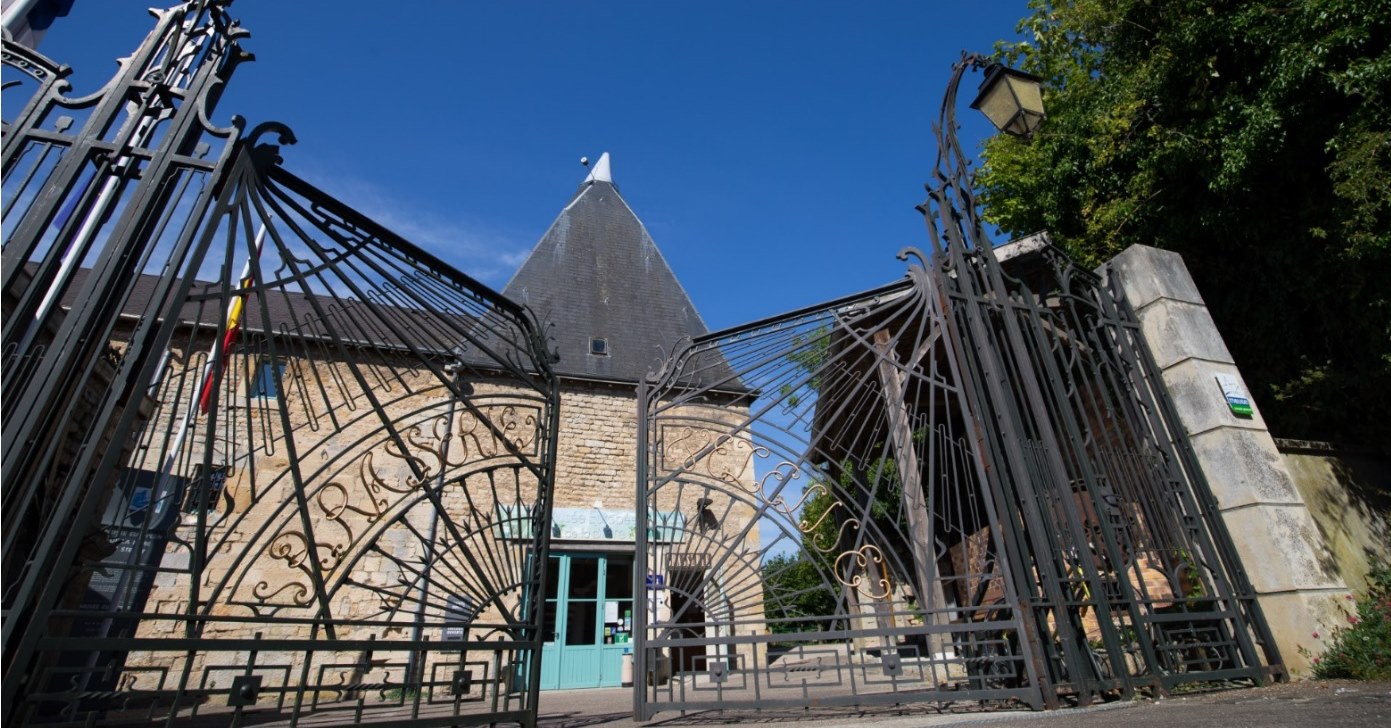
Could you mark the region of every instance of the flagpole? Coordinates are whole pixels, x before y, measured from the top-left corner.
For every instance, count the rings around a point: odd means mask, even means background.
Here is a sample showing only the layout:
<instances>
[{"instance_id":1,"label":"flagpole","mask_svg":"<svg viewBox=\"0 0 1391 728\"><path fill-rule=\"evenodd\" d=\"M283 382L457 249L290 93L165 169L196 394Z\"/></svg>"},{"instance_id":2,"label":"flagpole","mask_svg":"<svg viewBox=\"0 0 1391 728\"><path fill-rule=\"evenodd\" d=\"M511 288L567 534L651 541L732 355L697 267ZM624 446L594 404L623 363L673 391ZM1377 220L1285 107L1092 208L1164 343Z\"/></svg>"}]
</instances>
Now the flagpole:
<instances>
[{"instance_id":1,"label":"flagpole","mask_svg":"<svg viewBox=\"0 0 1391 728\"><path fill-rule=\"evenodd\" d=\"M241 291L230 302L225 320L224 336L215 339L212 351L200 377L199 397L191 402L185 417L161 467L156 489L154 503L163 503L164 492L171 473L188 433L201 414L205 414L209 408L214 384L214 373L224 368L218 363L226 361L228 352L236 337L247 292L252 284L251 273L253 258L259 259L268 228L262 223L255 238L253 249L249 255L238 282ZM157 507L156 515L163 510Z\"/></svg>"}]
</instances>

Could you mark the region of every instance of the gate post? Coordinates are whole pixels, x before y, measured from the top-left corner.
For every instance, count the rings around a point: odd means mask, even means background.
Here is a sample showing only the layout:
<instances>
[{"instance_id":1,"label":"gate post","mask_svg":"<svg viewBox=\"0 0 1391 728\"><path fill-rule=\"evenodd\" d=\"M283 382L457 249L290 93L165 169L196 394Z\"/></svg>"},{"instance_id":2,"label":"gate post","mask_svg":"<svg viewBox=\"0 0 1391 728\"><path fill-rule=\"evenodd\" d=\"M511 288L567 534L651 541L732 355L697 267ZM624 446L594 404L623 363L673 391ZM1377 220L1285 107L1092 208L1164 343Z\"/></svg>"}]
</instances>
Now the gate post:
<instances>
[{"instance_id":1,"label":"gate post","mask_svg":"<svg viewBox=\"0 0 1391 728\"><path fill-rule=\"evenodd\" d=\"M1230 405L1218 377L1237 384L1242 390L1231 395L1249 398L1237 367L1181 257L1173 252L1136 244L1114 258L1100 270L1133 310L1187 435L1189 451L1202 473L1211 501L1226 527L1237 563L1234 572L1245 576L1275 643L1264 645L1270 664L1282 660L1291 672L1307 671L1309 664L1300 647L1316 654L1323 649L1322 637L1343 621L1341 606L1348 591L1339 576L1328 565L1327 550L1307 507L1281 459L1259 410L1251 401L1249 414Z\"/></svg>"}]
</instances>

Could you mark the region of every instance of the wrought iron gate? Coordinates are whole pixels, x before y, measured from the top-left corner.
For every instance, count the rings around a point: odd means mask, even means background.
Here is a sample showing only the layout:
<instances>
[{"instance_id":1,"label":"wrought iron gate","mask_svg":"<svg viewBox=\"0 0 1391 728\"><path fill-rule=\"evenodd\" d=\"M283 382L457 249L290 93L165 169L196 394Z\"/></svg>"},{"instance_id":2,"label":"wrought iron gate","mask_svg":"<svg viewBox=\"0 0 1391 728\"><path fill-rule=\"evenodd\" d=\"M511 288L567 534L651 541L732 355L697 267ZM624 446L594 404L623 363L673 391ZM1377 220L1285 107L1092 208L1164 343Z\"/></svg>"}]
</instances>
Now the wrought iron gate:
<instances>
[{"instance_id":1,"label":"wrought iron gate","mask_svg":"<svg viewBox=\"0 0 1391 728\"><path fill-rule=\"evenodd\" d=\"M156 28L110 84L89 98L66 98L65 70L30 50L6 44L5 64L30 78L34 96L4 128L4 712L13 724L207 723L230 726L279 718L400 725L535 724L541 588L547 561L558 400L545 342L528 312L282 169L272 135L293 142L289 129L269 123L246 134L208 124L219 90L245 55L221 2L196 1L158 14Z\"/></svg>"},{"instance_id":2,"label":"wrought iron gate","mask_svg":"<svg viewBox=\"0 0 1391 728\"><path fill-rule=\"evenodd\" d=\"M908 277L899 284L707 336L678 348L640 392L639 533L638 571L649 575L635 630L638 674L634 714L644 719L661 710L1005 699L1051 708L1064 696L1085 704L1102 695L1212 680L1263 680L1282 671L1269 630L1133 315L1121 294L1037 235L996 252L982 231L965 154L956 138L955 95L965 71L990 66L985 57L965 54L955 66L935 131L939 155L925 205L932 255L907 249Z\"/></svg>"},{"instance_id":3,"label":"wrought iron gate","mask_svg":"<svg viewBox=\"0 0 1391 728\"><path fill-rule=\"evenodd\" d=\"M643 718L660 710L1007 699L1039 707L1149 687L1162 691L1184 682L1267 678L1257 646L1277 665L1265 624L1134 321L1119 295L1039 237L1010 247L1003 265L992 251L943 246L933 260L908 250L909 276L899 284L698 339L676 352L643 392L645 450L639 468L639 501L646 503L637 570L650 574L636 632L639 676L635 710Z\"/></svg>"},{"instance_id":4,"label":"wrought iron gate","mask_svg":"<svg viewBox=\"0 0 1391 728\"><path fill-rule=\"evenodd\" d=\"M654 574L637 627L639 666L653 684L639 692L638 712L645 717L663 709L893 703L932 699L1015 699L1040 706L1032 641L1019 636L1026 627L1002 539L1002 502L986 487L955 362L942 334L944 322L930 280L920 274L913 281L703 338L677 354L645 393L647 448L639 479L647 520L638 569Z\"/></svg>"}]
</instances>

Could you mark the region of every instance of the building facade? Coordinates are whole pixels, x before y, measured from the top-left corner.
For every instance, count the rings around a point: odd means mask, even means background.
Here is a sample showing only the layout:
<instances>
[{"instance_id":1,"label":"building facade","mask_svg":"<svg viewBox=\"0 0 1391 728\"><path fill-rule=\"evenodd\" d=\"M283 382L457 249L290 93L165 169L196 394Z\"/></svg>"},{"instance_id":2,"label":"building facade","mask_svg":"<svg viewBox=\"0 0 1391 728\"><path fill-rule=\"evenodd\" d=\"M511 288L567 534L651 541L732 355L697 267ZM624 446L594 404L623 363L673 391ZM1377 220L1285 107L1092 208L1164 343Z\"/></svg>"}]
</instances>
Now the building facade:
<instances>
[{"instance_id":1,"label":"building facade","mask_svg":"<svg viewBox=\"0 0 1391 728\"><path fill-rule=\"evenodd\" d=\"M640 518L637 476L639 382L676 342L706 333L704 324L642 224L614 187L605 154L505 289L506 296L532 309L550 340L559 392L552 492L534 467L551 437L546 401L521 372L511 371L505 345L482 357L488 338L482 315L452 315L480 340L434 353L453 382L415 355L419 340L442 338L405 306L385 309L403 325L389 333L360 322L367 317L349 301L327 310L313 293L276 296L263 307L251 300L219 382L208 379L220 310L185 312L189 334L183 347L173 347L150 397L157 404L107 518L108 530L152 533L129 547L132 562L146 563L108 591L147 616L130 627L138 638L169 636L186 629L190 612L208 615L201 639L252 640L259 675L272 685L313 683L327 701L359 696L363 685L390 686L467 671L471 681L509 687L521 667L502 645L508 645L528 598L524 573L540 544L549 541L550 557L544 584L541 675L542 689L618 686L633 637L635 610L651 603L651 619L671 618L673 583L699 583L698 593L675 596L684 629L714 637L720 619L760 617L761 598L711 609L721 588L757 583L757 563L707 576L698 543L712 543L707 515L715 501L655 501ZM245 669L222 653L135 653L124 657L126 685L160 689L185 671L210 688L224 688ZM306 655L255 648L255 640L321 639L325 613L343 650ZM665 563L635 575L634 552L643 520L648 540L663 545L684 573L673 578ZM751 489L754 476L747 446L714 455L733 482ZM386 648L393 639L459 643L460 650L392 655ZM355 326L361 332L348 355L323 341ZM725 506L726 529L741 535L753 513ZM548 533L536 533L546 508L551 515ZM204 425L212 402L220 409L213 425Z\"/></svg>"},{"instance_id":2,"label":"building facade","mask_svg":"<svg viewBox=\"0 0 1391 728\"><path fill-rule=\"evenodd\" d=\"M563 688L619 685L621 656L632 648L634 595L628 584L651 590L651 621L674 620L681 630L714 638L724 623L762 617L762 597L732 605L724 593L757 581L758 573L745 566L710 575L708 553L724 548L709 537L709 513L725 513L718 530L741 535L754 509L733 506L735 499L702 493L660 498L649 504L647 538L657 544L664 557L646 573L632 577L639 503L636 464L640 445L638 385L662 364L663 357L679 344L709 332L696 309L647 230L614 185L608 153L604 154L505 288L503 294L533 310L554 339L561 389L552 562L546 605L547 630L552 634L542 666L543 687ZM713 456L738 486L752 492L755 477L750 445L746 442ZM733 422L748 411L731 396L720 413ZM703 659L693 654L676 656L689 664ZM757 528L743 538L757 542Z\"/></svg>"}]
</instances>

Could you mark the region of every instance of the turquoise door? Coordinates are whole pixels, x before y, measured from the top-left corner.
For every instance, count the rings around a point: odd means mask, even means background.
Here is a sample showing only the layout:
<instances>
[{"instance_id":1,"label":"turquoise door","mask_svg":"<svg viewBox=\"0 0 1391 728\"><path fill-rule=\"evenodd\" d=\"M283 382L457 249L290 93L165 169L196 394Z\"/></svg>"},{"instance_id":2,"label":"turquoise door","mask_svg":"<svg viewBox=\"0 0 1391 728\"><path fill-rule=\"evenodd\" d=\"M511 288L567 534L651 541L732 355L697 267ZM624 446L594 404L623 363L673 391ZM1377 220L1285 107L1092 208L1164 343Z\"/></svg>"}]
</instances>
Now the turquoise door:
<instances>
[{"instance_id":1,"label":"turquoise door","mask_svg":"<svg viewBox=\"0 0 1391 728\"><path fill-rule=\"evenodd\" d=\"M545 592L541 683L542 689L565 689L616 686L620 684L623 651L631 646L629 641L632 625L632 556L616 554L560 553L552 555Z\"/></svg>"}]
</instances>

